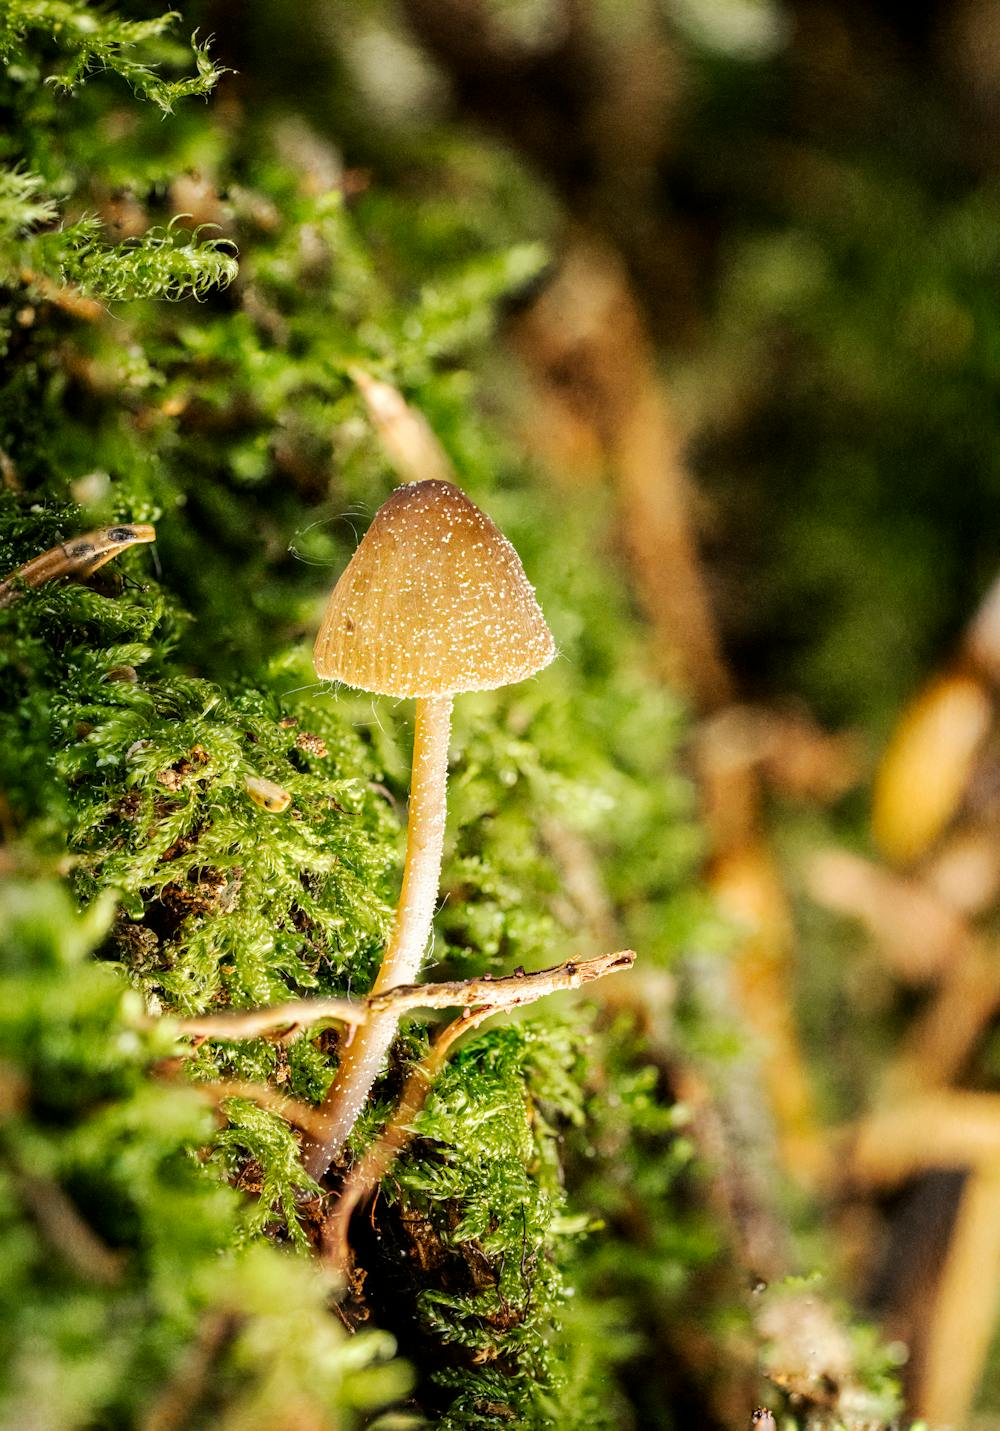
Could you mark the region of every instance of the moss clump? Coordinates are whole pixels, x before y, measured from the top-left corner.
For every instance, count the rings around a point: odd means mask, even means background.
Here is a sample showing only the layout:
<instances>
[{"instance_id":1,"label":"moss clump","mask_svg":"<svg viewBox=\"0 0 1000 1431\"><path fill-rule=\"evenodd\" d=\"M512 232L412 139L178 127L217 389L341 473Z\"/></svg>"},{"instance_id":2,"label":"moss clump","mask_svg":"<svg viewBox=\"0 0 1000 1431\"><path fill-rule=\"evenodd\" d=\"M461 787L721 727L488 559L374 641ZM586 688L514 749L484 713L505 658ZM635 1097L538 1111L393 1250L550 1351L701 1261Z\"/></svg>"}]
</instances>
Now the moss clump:
<instances>
[{"instance_id":1,"label":"moss clump","mask_svg":"<svg viewBox=\"0 0 1000 1431\"><path fill-rule=\"evenodd\" d=\"M289 1424L289 1404L302 1416L346 1418L397 1395L403 1384L399 1367L378 1367L392 1352L392 1340L372 1333L351 1341L325 1310L331 1285L310 1263L246 1240L246 1204L196 1154L213 1136L209 1108L188 1085L153 1076L176 1046L167 1028L147 1028L138 998L111 971L87 957L109 929L114 901L101 898L81 916L62 885L41 879L29 885L10 881L0 893L0 1241L4 1247L0 1297L5 1353L0 1371L0 1421L61 1431L97 1425L139 1425L156 1413L186 1414L189 1424L259 1427Z\"/></svg>"}]
</instances>

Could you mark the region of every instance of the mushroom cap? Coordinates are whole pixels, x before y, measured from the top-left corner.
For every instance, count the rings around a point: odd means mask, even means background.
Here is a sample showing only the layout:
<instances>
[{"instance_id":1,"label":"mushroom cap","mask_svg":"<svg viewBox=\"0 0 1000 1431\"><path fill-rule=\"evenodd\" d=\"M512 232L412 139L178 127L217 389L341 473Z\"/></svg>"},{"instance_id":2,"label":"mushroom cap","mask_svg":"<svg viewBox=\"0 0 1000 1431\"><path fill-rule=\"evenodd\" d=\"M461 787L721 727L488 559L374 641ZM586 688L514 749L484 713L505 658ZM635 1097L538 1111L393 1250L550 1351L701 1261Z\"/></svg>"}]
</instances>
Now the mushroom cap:
<instances>
[{"instance_id":1,"label":"mushroom cap","mask_svg":"<svg viewBox=\"0 0 1000 1431\"><path fill-rule=\"evenodd\" d=\"M382 506L331 594L313 652L317 675L372 692L402 697L437 696L495 688L525 679L550 663L556 647L516 551L491 520L455 486L439 479L400 486Z\"/></svg>"}]
</instances>

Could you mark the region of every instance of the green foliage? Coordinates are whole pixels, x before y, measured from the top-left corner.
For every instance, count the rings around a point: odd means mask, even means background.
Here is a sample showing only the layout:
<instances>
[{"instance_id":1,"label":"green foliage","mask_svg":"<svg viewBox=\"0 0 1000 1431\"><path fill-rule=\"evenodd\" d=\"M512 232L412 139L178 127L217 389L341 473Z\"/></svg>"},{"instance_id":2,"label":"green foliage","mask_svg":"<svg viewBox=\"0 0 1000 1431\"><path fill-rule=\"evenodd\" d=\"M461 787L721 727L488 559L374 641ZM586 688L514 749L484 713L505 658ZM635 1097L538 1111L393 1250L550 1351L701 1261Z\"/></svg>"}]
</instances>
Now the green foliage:
<instances>
[{"instance_id":1,"label":"green foliage","mask_svg":"<svg viewBox=\"0 0 1000 1431\"><path fill-rule=\"evenodd\" d=\"M223 72L209 58L207 46L192 38L191 51L196 67L196 75L168 82L155 73L160 55L176 61L180 46L161 42L180 17L176 12L166 12L150 20L126 20L113 13L76 0L6 0L0 19L0 58L10 66L34 68L33 42L55 49L59 57L55 69L46 75L47 82L70 93L90 74L105 70L125 80L137 94L169 114L177 102L191 96L207 97Z\"/></svg>"},{"instance_id":2,"label":"green foliage","mask_svg":"<svg viewBox=\"0 0 1000 1431\"><path fill-rule=\"evenodd\" d=\"M584 1063L579 1030L531 1021L493 1030L468 1042L443 1070L413 1127L418 1139L385 1180L385 1207L377 1209L379 1238L396 1242L410 1266L421 1271L419 1284L396 1287L390 1315L399 1317L401 1300L414 1321L408 1335L437 1340L448 1351L442 1367L430 1378L443 1404L439 1427L452 1428L498 1425L514 1420L524 1426L548 1427L558 1417L566 1424L606 1424L596 1416L599 1398L578 1364L571 1381L559 1316L568 1291L560 1264L581 1223L569 1216L559 1154L560 1132L582 1119Z\"/></svg>"},{"instance_id":3,"label":"green foliage","mask_svg":"<svg viewBox=\"0 0 1000 1431\"><path fill-rule=\"evenodd\" d=\"M44 186L39 176L16 169L0 169L0 242L7 243L35 225L52 222L57 216L57 206L54 200L45 196L43 192Z\"/></svg>"},{"instance_id":4,"label":"green foliage","mask_svg":"<svg viewBox=\"0 0 1000 1431\"><path fill-rule=\"evenodd\" d=\"M212 1133L208 1106L185 1084L151 1077L158 1061L175 1051L166 1028L145 1026L138 1000L110 970L86 958L111 919L112 901L103 897L81 917L58 883L43 880L30 885L10 881L0 892L0 1316L6 1350L0 1370L0 1421L58 1431L101 1425L133 1425L154 1406L183 1406L192 1426L270 1428L291 1402L315 1417L336 1409L338 1418L398 1394L403 1379L399 1366L378 1367L393 1351L389 1338L373 1333L350 1341L324 1309L330 1288L311 1264L263 1244L241 1249L246 1206L196 1155Z\"/></svg>"},{"instance_id":5,"label":"green foliage","mask_svg":"<svg viewBox=\"0 0 1000 1431\"><path fill-rule=\"evenodd\" d=\"M184 242L174 230L150 229L142 236L111 247L98 241L100 226L96 220L84 219L69 227L40 237L24 247L22 257L31 272L43 271L55 275L60 283L76 286L83 294L109 302L139 298L161 298L175 300L189 296L200 298L228 284L236 277L237 263L226 240L209 239Z\"/></svg>"},{"instance_id":6,"label":"green foliage","mask_svg":"<svg viewBox=\"0 0 1000 1431\"><path fill-rule=\"evenodd\" d=\"M0 670L13 701L0 711L0 775L16 818L35 817L35 841L68 839L77 852L76 879L83 893L114 887L123 898L113 940L132 977L148 994L186 1011L205 1007L223 987L236 1003L265 1003L317 985L346 966L369 967L385 931L388 907L377 895L396 859L384 801L365 781L371 770L360 745L327 705L304 732L293 715L280 716L276 697L260 691L236 691L229 699L211 682L165 671L164 648L147 644L170 634L165 599L149 588L113 598L74 588L30 592L0 614L8 638L0 648ZM253 801L249 786L260 776L280 784L292 798L289 809L273 814Z\"/></svg>"}]
</instances>

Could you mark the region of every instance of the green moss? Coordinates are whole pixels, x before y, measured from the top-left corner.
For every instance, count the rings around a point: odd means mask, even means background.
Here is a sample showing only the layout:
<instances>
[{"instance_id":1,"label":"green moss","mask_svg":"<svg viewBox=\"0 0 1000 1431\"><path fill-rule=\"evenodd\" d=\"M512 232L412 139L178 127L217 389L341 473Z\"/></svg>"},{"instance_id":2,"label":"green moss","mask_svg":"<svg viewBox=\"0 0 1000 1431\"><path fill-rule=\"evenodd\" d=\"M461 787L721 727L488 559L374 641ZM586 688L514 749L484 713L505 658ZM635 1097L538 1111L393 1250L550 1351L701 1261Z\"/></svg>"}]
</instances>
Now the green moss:
<instances>
[{"instance_id":1,"label":"green moss","mask_svg":"<svg viewBox=\"0 0 1000 1431\"><path fill-rule=\"evenodd\" d=\"M314 1415L344 1416L399 1394L403 1375L398 1365L375 1370L393 1351L388 1338L372 1335L350 1341L324 1310L330 1286L309 1263L261 1244L241 1250L249 1209L197 1155L213 1132L209 1107L184 1083L153 1077L158 1062L175 1051L168 1029L146 1026L138 999L113 972L86 957L108 928L114 901L104 897L80 916L62 885L42 880L31 885L9 882L0 893L0 1206L2 1261L0 1312L6 1349L0 1373L0 1420L61 1431L100 1425L136 1425L156 1405L178 1395L199 1423L212 1407L213 1423L266 1427L290 1393Z\"/></svg>"}]
</instances>

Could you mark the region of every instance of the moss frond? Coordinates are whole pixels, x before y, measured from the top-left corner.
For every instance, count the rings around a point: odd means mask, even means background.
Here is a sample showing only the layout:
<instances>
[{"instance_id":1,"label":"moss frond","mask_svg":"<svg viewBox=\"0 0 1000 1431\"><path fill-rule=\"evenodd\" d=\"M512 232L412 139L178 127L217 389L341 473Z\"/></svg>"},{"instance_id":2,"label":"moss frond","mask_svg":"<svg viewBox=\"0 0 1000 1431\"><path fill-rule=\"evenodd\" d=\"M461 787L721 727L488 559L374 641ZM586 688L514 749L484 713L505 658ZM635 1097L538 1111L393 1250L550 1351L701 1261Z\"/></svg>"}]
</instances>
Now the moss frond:
<instances>
[{"instance_id":1,"label":"moss frond","mask_svg":"<svg viewBox=\"0 0 1000 1431\"><path fill-rule=\"evenodd\" d=\"M238 267L231 239L193 237L176 228L151 228L142 235L115 245L102 242L102 227L96 219L83 219L68 227L36 238L23 249L25 267L52 275L62 284L75 286L83 294L105 302L162 299L176 301L186 297L203 298L211 291L225 288L236 276Z\"/></svg>"},{"instance_id":2,"label":"moss frond","mask_svg":"<svg viewBox=\"0 0 1000 1431\"><path fill-rule=\"evenodd\" d=\"M8 64L32 58L31 46L49 46L58 57L55 69L47 75L48 83L70 94L93 72L109 72L123 79L139 95L169 115L178 102L190 96L207 97L224 71L210 59L207 44L199 44L194 34L189 51L195 62L195 75L168 81L156 72L163 59L176 66L184 55L181 47L165 39L180 17L174 10L148 20L130 20L110 11L76 0L7 0L0 18L0 58Z\"/></svg>"}]
</instances>

